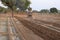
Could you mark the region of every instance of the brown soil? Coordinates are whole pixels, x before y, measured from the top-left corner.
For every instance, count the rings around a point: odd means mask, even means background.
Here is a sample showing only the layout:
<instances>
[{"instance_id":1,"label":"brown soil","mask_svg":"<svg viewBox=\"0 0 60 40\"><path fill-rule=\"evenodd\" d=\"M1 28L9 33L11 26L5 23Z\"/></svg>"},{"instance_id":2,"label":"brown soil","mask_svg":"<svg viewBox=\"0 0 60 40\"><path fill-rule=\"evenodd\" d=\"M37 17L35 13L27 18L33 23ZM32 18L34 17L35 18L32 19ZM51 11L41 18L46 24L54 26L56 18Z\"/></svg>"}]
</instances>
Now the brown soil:
<instances>
[{"instance_id":1,"label":"brown soil","mask_svg":"<svg viewBox=\"0 0 60 40\"><path fill-rule=\"evenodd\" d=\"M16 16L15 18L17 18L20 22L21 20L21 22L23 25L31 30L36 34L41 37L45 40L60 40L60 33L49 29L44 27L40 25L38 25L30 21L24 19Z\"/></svg>"}]
</instances>

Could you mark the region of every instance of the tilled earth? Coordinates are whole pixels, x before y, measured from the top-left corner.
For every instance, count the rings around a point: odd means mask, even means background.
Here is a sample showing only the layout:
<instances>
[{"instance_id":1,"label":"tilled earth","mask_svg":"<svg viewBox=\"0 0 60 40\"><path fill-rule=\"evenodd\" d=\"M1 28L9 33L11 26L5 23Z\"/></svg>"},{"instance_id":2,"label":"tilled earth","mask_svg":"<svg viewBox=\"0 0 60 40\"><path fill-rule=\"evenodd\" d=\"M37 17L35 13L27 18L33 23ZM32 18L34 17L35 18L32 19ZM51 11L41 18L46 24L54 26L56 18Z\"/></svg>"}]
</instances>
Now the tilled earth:
<instances>
[{"instance_id":1,"label":"tilled earth","mask_svg":"<svg viewBox=\"0 0 60 40\"><path fill-rule=\"evenodd\" d=\"M31 18L25 18L27 17L24 18L23 16L23 18L15 16L15 18L19 20L24 26L31 30L37 35L41 37L45 40L60 40L60 23L58 23L56 22L53 18L55 17L52 18L53 20L50 20L53 21L54 20L55 22L50 22L48 19L48 21L46 20L39 20ZM57 20L56 17L55 19Z\"/></svg>"},{"instance_id":2,"label":"tilled earth","mask_svg":"<svg viewBox=\"0 0 60 40\"><path fill-rule=\"evenodd\" d=\"M0 40L60 40L60 17L59 19L60 16L55 16L57 15L53 16L55 15L48 15L50 16L44 15L39 15L33 16L33 19L32 17L28 17L25 15L21 15L17 16L19 15L13 17L12 19L11 15L11 13L9 17L9 15L1 14L0 15Z\"/></svg>"}]
</instances>

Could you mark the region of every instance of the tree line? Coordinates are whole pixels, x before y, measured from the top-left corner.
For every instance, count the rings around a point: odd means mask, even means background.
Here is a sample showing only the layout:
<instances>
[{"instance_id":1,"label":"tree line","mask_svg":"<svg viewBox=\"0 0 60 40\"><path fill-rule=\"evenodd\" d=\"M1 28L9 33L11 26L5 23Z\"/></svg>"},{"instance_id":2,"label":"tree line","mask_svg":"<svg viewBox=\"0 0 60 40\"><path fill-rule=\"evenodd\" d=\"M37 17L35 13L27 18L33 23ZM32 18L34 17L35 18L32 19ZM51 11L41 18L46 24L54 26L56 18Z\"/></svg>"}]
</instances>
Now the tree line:
<instances>
[{"instance_id":1,"label":"tree line","mask_svg":"<svg viewBox=\"0 0 60 40\"><path fill-rule=\"evenodd\" d=\"M39 12L42 13L58 13L58 9L54 7L50 8L49 10L47 9L43 9Z\"/></svg>"},{"instance_id":2,"label":"tree line","mask_svg":"<svg viewBox=\"0 0 60 40\"><path fill-rule=\"evenodd\" d=\"M13 11L17 9L18 7L20 11L25 11L25 10L30 8L31 7L29 7L31 3L30 0L1 0L2 4L5 4L3 5L8 6L8 9L11 9L13 15ZM58 9L54 7L52 8L48 9L50 10L44 9L43 9L38 12L43 13L58 13ZM2 10L0 6L0 8L0 13ZM33 8L31 8L31 9L32 9Z\"/></svg>"}]
</instances>

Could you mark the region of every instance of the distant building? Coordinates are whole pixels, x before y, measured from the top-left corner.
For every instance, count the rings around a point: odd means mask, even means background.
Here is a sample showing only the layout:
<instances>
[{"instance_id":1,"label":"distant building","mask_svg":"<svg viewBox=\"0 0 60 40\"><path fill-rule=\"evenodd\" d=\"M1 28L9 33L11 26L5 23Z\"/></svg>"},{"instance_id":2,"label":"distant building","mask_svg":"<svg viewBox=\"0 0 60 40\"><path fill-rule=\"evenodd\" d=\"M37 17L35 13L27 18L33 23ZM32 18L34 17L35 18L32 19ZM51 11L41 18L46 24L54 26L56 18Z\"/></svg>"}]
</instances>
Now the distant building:
<instances>
[{"instance_id":1,"label":"distant building","mask_svg":"<svg viewBox=\"0 0 60 40\"><path fill-rule=\"evenodd\" d=\"M34 13L39 13L39 11L35 10L31 11Z\"/></svg>"}]
</instances>

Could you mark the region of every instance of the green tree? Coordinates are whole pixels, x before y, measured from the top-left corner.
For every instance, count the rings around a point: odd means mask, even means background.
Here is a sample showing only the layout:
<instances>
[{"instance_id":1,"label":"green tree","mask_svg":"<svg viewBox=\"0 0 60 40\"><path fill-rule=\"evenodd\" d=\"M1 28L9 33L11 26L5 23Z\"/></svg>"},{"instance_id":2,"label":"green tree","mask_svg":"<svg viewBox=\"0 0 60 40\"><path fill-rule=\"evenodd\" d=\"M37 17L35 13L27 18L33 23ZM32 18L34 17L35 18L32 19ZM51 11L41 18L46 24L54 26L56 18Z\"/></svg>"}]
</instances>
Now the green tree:
<instances>
[{"instance_id":1,"label":"green tree","mask_svg":"<svg viewBox=\"0 0 60 40\"><path fill-rule=\"evenodd\" d=\"M4 8L0 7L0 13L4 10L2 9Z\"/></svg>"},{"instance_id":2,"label":"green tree","mask_svg":"<svg viewBox=\"0 0 60 40\"><path fill-rule=\"evenodd\" d=\"M0 13L5 12L6 14L6 9L8 8L0 7Z\"/></svg>"},{"instance_id":3,"label":"green tree","mask_svg":"<svg viewBox=\"0 0 60 40\"><path fill-rule=\"evenodd\" d=\"M17 0L16 2L16 6L21 10L23 11L27 9L31 3L29 0L23 0L25 1L20 0Z\"/></svg>"},{"instance_id":4,"label":"green tree","mask_svg":"<svg viewBox=\"0 0 60 40\"><path fill-rule=\"evenodd\" d=\"M26 0L1 0L4 5L9 7L12 11L12 18L13 16L13 11L15 8L19 8L21 10L26 10L30 3L30 1Z\"/></svg>"},{"instance_id":5,"label":"green tree","mask_svg":"<svg viewBox=\"0 0 60 40\"><path fill-rule=\"evenodd\" d=\"M32 8L30 7L27 9L30 11L32 11Z\"/></svg>"},{"instance_id":6,"label":"green tree","mask_svg":"<svg viewBox=\"0 0 60 40\"><path fill-rule=\"evenodd\" d=\"M50 8L50 12L53 13L58 13L58 9L53 7L54 8Z\"/></svg>"},{"instance_id":7,"label":"green tree","mask_svg":"<svg viewBox=\"0 0 60 40\"><path fill-rule=\"evenodd\" d=\"M12 11L12 18L13 16L13 9L15 5L15 0L1 0L4 5L7 6L8 6L8 9L9 7Z\"/></svg>"},{"instance_id":8,"label":"green tree","mask_svg":"<svg viewBox=\"0 0 60 40\"><path fill-rule=\"evenodd\" d=\"M31 3L30 1L26 0L25 6L24 7L25 9L24 10L28 9L28 8ZM32 8L31 7L31 9L32 9Z\"/></svg>"}]
</instances>

